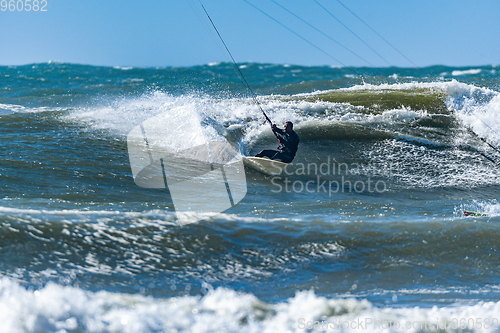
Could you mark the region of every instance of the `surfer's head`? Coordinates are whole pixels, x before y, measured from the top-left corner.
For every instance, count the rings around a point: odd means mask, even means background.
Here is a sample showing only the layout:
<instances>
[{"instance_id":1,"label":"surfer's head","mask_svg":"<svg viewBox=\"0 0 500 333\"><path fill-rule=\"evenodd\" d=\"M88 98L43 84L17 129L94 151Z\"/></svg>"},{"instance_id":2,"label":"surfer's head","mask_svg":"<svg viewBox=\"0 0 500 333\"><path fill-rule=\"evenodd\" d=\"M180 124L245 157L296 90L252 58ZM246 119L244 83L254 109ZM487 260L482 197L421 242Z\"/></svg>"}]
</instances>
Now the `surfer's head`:
<instances>
[{"instance_id":1,"label":"surfer's head","mask_svg":"<svg viewBox=\"0 0 500 333\"><path fill-rule=\"evenodd\" d=\"M284 131L287 133L292 133L293 131L293 123L291 121L287 121L284 126Z\"/></svg>"}]
</instances>

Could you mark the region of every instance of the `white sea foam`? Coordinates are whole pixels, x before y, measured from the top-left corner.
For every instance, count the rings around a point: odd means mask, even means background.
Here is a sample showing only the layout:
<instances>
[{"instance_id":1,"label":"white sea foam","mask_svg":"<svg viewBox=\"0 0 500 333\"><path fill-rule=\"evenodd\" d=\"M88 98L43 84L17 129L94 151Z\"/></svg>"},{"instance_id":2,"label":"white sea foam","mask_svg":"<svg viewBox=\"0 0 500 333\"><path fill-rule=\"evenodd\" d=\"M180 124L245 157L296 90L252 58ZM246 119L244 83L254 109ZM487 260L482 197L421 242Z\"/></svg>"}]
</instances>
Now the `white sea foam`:
<instances>
[{"instance_id":1,"label":"white sea foam","mask_svg":"<svg viewBox=\"0 0 500 333\"><path fill-rule=\"evenodd\" d=\"M374 85L370 84L357 85L349 88L341 89L347 91L360 91L371 90L376 91L393 90L403 90L426 89L443 93L444 101L448 109L466 125L470 127L479 135L492 141L493 143L500 144L500 122L498 122L498 115L500 112L500 94L493 90L464 83L454 80L443 82L418 82Z\"/></svg>"},{"instance_id":2,"label":"white sea foam","mask_svg":"<svg viewBox=\"0 0 500 333\"><path fill-rule=\"evenodd\" d=\"M51 283L38 290L27 289L13 280L3 277L0 282L0 332L80 331L93 332L254 332L325 332L329 331L350 332L420 332L430 331L453 332L452 325L474 325L474 332L498 332L500 312L500 302L481 302L476 304L426 308L414 307L378 307L368 301L351 298L328 298L316 295L313 291L301 291L285 301L274 303L263 302L253 294L241 293L225 288L212 289L206 285L207 293L203 296L182 296L167 298L156 298L148 296L107 292L92 292L69 286L63 286Z\"/></svg>"},{"instance_id":3,"label":"white sea foam","mask_svg":"<svg viewBox=\"0 0 500 333\"><path fill-rule=\"evenodd\" d=\"M358 85L338 90L343 91L350 91L381 90L379 91L388 90L403 90L426 89L451 93L462 92L466 92L468 93L480 90L485 92L494 92L493 90L486 88L482 88L472 85L460 82L454 79L450 81L438 82L416 82L396 83L372 84L364 83L366 84ZM317 92L319 93L325 93L324 92Z\"/></svg>"},{"instance_id":4,"label":"white sea foam","mask_svg":"<svg viewBox=\"0 0 500 333\"><path fill-rule=\"evenodd\" d=\"M167 94L160 92L153 92L153 93L134 98L124 98L100 105L77 109L64 118L64 120L78 122L85 124L90 128L94 130L105 130L117 135L127 135L131 129L140 124L144 121L154 116L159 115L174 108L181 108L185 106L189 107L197 104L197 100L189 96L177 97L173 97Z\"/></svg>"},{"instance_id":5,"label":"white sea foam","mask_svg":"<svg viewBox=\"0 0 500 333\"><path fill-rule=\"evenodd\" d=\"M28 109L25 107L20 105L10 104L4 104L0 103L0 115L3 114L9 114L17 112L24 112Z\"/></svg>"},{"instance_id":6,"label":"white sea foam","mask_svg":"<svg viewBox=\"0 0 500 333\"><path fill-rule=\"evenodd\" d=\"M130 70L134 68L132 67L127 67L115 66L112 68L116 69L125 70Z\"/></svg>"},{"instance_id":7,"label":"white sea foam","mask_svg":"<svg viewBox=\"0 0 500 333\"><path fill-rule=\"evenodd\" d=\"M56 209L29 209L6 207L0 207L0 218L9 222L13 221L26 222L35 225L39 223L56 222L67 224L77 223L83 225L85 224L94 228L109 227L113 224L119 223L126 220L131 227L153 226L158 227L178 225L182 221L177 221L174 211L154 210L142 212L129 212L109 210L100 210Z\"/></svg>"},{"instance_id":8,"label":"white sea foam","mask_svg":"<svg viewBox=\"0 0 500 333\"><path fill-rule=\"evenodd\" d=\"M192 114L197 114L202 124L205 137L211 140L221 140L226 131L235 132L244 130L244 137L241 141L243 152L245 145L261 135L264 129L268 129L270 125L262 123L262 114L259 108L248 99L231 99L215 100L206 96L191 96L187 95L175 97L159 91L136 98L128 98L113 102L108 105L85 108L76 110L64 118L66 121L82 123L92 130L106 131L114 135L125 136L136 126L153 117L165 114L175 118L180 125L184 122L189 122ZM306 118L304 114L298 113L302 108L320 107L314 103L302 102L298 104L293 102L283 102L268 98L258 98L275 123L283 123L288 120L297 121ZM180 146L182 138L174 137L164 138L175 146L177 140Z\"/></svg>"},{"instance_id":9,"label":"white sea foam","mask_svg":"<svg viewBox=\"0 0 500 333\"><path fill-rule=\"evenodd\" d=\"M500 94L484 88L471 87L470 89L458 89L451 92L446 102L449 109L455 112L456 116L463 121L464 125L468 126L474 130L480 137L485 138L496 144L500 143L500 123L497 118L500 112Z\"/></svg>"},{"instance_id":10,"label":"white sea foam","mask_svg":"<svg viewBox=\"0 0 500 333\"><path fill-rule=\"evenodd\" d=\"M16 113L36 113L48 111L58 111L62 110L62 108L56 107L57 108L49 107L36 107L32 108L14 104L4 104L0 103L0 116L2 115L6 115Z\"/></svg>"},{"instance_id":11,"label":"white sea foam","mask_svg":"<svg viewBox=\"0 0 500 333\"><path fill-rule=\"evenodd\" d=\"M480 69L471 69L467 70L455 70L451 72L452 76L458 76L469 75L473 75L481 73L482 70Z\"/></svg>"},{"instance_id":12,"label":"white sea foam","mask_svg":"<svg viewBox=\"0 0 500 333\"><path fill-rule=\"evenodd\" d=\"M40 209L26 209L0 206L0 218L9 219L7 218L20 219L33 223L51 221L58 221L64 223L72 223L76 222L82 224L87 223L92 226L92 222L99 224L104 225L108 222L116 223L120 221L133 221L132 227L157 226L168 226L189 224L201 221L213 220L230 222L235 221L246 223L274 223L282 221L304 221L300 218L268 218L247 216L247 217L235 214L219 213L201 213L189 211L183 212L177 212L165 210L153 210L138 212L132 212L113 210L89 210L67 209L58 210Z\"/></svg>"}]
</instances>

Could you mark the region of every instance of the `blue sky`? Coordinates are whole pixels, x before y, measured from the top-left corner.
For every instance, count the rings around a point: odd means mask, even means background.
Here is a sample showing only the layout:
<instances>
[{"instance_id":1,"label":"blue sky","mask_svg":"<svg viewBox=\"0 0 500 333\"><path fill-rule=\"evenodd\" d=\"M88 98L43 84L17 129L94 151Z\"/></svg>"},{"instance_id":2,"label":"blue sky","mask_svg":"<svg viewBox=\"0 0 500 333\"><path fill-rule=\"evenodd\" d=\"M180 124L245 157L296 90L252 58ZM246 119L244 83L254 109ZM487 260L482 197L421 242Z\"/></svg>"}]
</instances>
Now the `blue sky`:
<instances>
[{"instance_id":1,"label":"blue sky","mask_svg":"<svg viewBox=\"0 0 500 333\"><path fill-rule=\"evenodd\" d=\"M97 1L47 0L46 12L0 11L0 65L15 65L51 61L114 66L188 66L230 60L204 14L198 0ZM247 0L309 41L314 47L242 0L202 0L237 62L283 63L304 65L359 66L394 66L409 67L413 65L363 24L336 0L317 0L359 37L354 35L331 16L313 0L274 0L346 47L347 51L269 0ZM414 63L418 66L441 64L455 66L474 66L500 63L500 0L428 0L412 1L390 0L340 0ZM360 56L363 60L353 55L350 51Z\"/></svg>"}]
</instances>

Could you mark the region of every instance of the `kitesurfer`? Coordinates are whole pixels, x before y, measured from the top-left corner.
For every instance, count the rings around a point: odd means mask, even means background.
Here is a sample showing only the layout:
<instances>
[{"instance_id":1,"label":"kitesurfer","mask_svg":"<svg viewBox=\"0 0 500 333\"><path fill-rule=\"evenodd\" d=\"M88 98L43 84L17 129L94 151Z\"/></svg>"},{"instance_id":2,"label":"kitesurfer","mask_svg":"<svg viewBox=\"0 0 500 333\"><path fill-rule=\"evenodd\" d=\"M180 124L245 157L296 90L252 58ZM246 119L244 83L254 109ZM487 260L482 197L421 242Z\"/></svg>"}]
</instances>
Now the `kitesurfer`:
<instances>
[{"instance_id":1,"label":"kitesurfer","mask_svg":"<svg viewBox=\"0 0 500 333\"><path fill-rule=\"evenodd\" d=\"M286 163L290 163L295 157L299 142L299 137L293 129L293 124L291 121L287 121L284 126L284 130L279 129L275 124L271 124L271 128L276 137L277 137L280 144L277 150L264 150L255 156L257 157L267 157L273 160L280 161Z\"/></svg>"}]
</instances>

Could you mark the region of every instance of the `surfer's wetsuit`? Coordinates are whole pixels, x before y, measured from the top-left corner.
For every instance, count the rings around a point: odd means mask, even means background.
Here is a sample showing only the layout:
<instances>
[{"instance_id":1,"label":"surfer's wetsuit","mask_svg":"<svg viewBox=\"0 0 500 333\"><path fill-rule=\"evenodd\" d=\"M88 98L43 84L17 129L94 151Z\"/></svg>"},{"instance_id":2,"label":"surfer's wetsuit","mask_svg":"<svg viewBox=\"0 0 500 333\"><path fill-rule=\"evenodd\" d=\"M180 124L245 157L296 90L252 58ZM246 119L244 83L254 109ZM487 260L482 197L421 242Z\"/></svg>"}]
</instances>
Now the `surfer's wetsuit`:
<instances>
[{"instance_id":1,"label":"surfer's wetsuit","mask_svg":"<svg viewBox=\"0 0 500 333\"><path fill-rule=\"evenodd\" d=\"M280 143L278 150L264 150L255 156L258 157L268 157L268 158L286 163L290 163L295 157L299 142L299 137L293 130L292 133L288 133L276 127L272 129Z\"/></svg>"}]
</instances>

